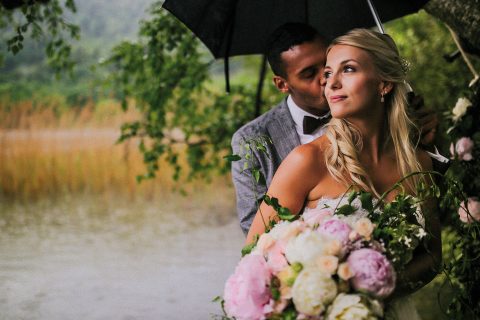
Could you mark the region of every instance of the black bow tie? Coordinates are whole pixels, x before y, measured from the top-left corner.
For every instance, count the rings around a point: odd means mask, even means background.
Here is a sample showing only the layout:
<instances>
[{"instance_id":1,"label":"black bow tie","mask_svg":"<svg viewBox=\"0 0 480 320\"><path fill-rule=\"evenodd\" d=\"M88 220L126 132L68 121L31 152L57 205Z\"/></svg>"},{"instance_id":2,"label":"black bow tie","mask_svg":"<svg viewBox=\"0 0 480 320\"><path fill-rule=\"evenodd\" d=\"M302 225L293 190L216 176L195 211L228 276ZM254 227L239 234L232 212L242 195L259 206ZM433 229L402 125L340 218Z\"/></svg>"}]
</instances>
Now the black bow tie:
<instances>
[{"instance_id":1,"label":"black bow tie","mask_svg":"<svg viewBox=\"0 0 480 320\"><path fill-rule=\"evenodd\" d=\"M317 118L312 117L308 116L304 116L303 121L303 133L306 134L311 134L318 128L324 125L330 120L330 116L325 116L317 119Z\"/></svg>"}]
</instances>

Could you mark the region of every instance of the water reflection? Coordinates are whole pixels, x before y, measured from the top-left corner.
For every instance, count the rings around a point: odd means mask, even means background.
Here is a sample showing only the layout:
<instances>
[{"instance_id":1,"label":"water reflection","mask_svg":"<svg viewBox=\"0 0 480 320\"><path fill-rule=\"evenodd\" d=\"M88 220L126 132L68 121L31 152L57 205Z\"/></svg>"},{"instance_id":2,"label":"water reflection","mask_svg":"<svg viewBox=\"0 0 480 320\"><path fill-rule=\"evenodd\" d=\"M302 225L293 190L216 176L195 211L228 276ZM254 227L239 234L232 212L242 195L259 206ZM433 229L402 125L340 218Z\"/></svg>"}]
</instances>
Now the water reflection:
<instances>
[{"instance_id":1,"label":"water reflection","mask_svg":"<svg viewBox=\"0 0 480 320\"><path fill-rule=\"evenodd\" d=\"M193 195L186 198L179 195L171 195L152 201L101 200L92 196L64 198L53 203L20 204L0 205L0 301L1 319L210 319L212 313L221 314L220 306L209 301L222 292L224 282L238 261L243 239L233 209L233 196L231 188L223 188L224 196L214 198L210 193Z\"/></svg>"}]
</instances>

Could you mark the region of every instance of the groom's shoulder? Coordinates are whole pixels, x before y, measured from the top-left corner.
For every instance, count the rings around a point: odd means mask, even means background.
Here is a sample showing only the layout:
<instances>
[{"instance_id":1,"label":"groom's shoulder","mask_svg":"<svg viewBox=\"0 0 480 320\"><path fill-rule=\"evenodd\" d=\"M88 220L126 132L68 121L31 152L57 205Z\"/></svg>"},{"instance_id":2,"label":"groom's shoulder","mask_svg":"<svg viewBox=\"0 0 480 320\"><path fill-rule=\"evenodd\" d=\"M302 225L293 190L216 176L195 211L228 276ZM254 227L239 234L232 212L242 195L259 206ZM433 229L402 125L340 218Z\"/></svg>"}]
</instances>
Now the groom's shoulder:
<instances>
[{"instance_id":1,"label":"groom's shoulder","mask_svg":"<svg viewBox=\"0 0 480 320\"><path fill-rule=\"evenodd\" d=\"M417 149L416 152L417 158L419 162L422 169L423 170L425 170L429 171L433 169L433 164L432 159L429 154L425 151L420 149Z\"/></svg>"},{"instance_id":2,"label":"groom's shoulder","mask_svg":"<svg viewBox=\"0 0 480 320\"><path fill-rule=\"evenodd\" d=\"M275 106L271 109L265 113L256 118L244 125L235 132L232 140L234 141L243 137L253 137L261 135L267 135L268 137L269 132L268 128L273 122L277 121L286 110L288 110L284 101Z\"/></svg>"}]
</instances>

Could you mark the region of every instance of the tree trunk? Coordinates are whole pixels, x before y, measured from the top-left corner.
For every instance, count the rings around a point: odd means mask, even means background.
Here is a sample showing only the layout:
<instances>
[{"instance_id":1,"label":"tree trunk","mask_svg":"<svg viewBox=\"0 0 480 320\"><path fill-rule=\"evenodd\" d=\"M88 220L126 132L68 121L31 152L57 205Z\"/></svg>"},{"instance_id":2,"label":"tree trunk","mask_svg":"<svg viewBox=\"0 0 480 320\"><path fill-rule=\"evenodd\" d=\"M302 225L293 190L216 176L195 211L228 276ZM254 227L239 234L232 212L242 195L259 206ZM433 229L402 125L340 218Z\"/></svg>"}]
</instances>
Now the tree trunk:
<instances>
[{"instance_id":1,"label":"tree trunk","mask_svg":"<svg viewBox=\"0 0 480 320\"><path fill-rule=\"evenodd\" d=\"M480 56L480 0L430 0L424 8L428 13L450 26L451 29L455 31L464 43L465 51Z\"/></svg>"}]
</instances>

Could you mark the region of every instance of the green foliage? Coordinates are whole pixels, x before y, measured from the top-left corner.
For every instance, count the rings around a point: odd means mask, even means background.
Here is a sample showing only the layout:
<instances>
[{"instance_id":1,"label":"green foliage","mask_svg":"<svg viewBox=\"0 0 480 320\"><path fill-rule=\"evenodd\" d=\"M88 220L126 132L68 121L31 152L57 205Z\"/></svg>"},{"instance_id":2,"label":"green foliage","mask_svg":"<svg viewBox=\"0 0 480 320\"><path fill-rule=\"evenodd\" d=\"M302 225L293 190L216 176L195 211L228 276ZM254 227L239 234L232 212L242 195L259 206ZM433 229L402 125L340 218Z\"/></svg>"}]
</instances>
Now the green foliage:
<instances>
[{"instance_id":1,"label":"green foliage","mask_svg":"<svg viewBox=\"0 0 480 320\"><path fill-rule=\"evenodd\" d=\"M59 75L61 71L73 69L74 63L71 57L71 44L65 38L78 39L80 30L78 26L67 22L64 18L64 11L76 12L76 7L73 0L66 0L62 6L58 0L51 0L45 3L35 2L25 2L19 9L11 10L6 9L0 5L0 29L7 29L7 31L15 34L7 40L7 50L15 55L21 51L24 47L24 39L29 36L34 39L38 40L48 38L45 50L49 64Z\"/></svg>"},{"instance_id":2,"label":"green foliage","mask_svg":"<svg viewBox=\"0 0 480 320\"><path fill-rule=\"evenodd\" d=\"M252 243L251 243L247 245L242 248L241 253L242 257L246 255L251 253L251 251L255 248L258 241L259 237L258 235L255 235L253 239Z\"/></svg>"},{"instance_id":3,"label":"green foliage","mask_svg":"<svg viewBox=\"0 0 480 320\"><path fill-rule=\"evenodd\" d=\"M112 71L108 68L101 68L97 64L104 60L114 46L124 39L134 39L139 29L139 21L147 16L145 10L150 4L151 0L136 0L134 6L129 0L118 0L114 2L90 0L75 1L77 11L64 10L63 19L80 27L82 37L76 41L69 41L71 45L71 61L75 62L74 68L68 73L68 77L57 78L53 69L49 65L48 58L45 53L48 43L48 27L44 28L45 35L36 40L30 38L28 31L23 43L24 48L15 55L7 52L6 42L15 31L10 25L6 25L0 37L0 41L3 45L4 62L0 69L0 99L14 102L31 101L48 101L51 96L64 95L71 107L78 106L78 101L97 101L102 98L116 96L115 90L108 90L103 85L104 78ZM66 34L63 38L68 41Z\"/></svg>"},{"instance_id":4,"label":"green foliage","mask_svg":"<svg viewBox=\"0 0 480 320\"><path fill-rule=\"evenodd\" d=\"M442 57L453 52L457 49L447 28L433 17L422 11L418 14L408 16L391 22L386 25L387 32L392 35L399 48L401 54L410 64L408 75L409 80L414 90L425 97L427 105L439 111L447 110L455 103L456 97L451 92L462 92L473 77L460 57L450 64ZM480 66L478 60L475 65Z\"/></svg>"},{"instance_id":5,"label":"green foliage","mask_svg":"<svg viewBox=\"0 0 480 320\"><path fill-rule=\"evenodd\" d=\"M288 208L280 206L278 199L273 197L269 197L268 195L264 195L263 200L266 204L273 207L277 213L279 219L287 221L292 221L299 217L297 216L292 214L290 210Z\"/></svg>"},{"instance_id":6,"label":"green foliage","mask_svg":"<svg viewBox=\"0 0 480 320\"><path fill-rule=\"evenodd\" d=\"M454 105L456 100L456 94L463 92L471 80L472 75L461 57L450 63L443 58L444 55L449 55L457 49L449 32L442 23L421 10L419 14L411 15L386 24L386 29L396 42L402 55L410 64L410 70L408 74L408 80L416 93L424 96L426 106L436 110L439 116ZM443 150L447 149L446 123L441 120L435 144ZM480 67L480 60L474 58L473 62L478 71Z\"/></svg>"},{"instance_id":7,"label":"green foliage","mask_svg":"<svg viewBox=\"0 0 480 320\"><path fill-rule=\"evenodd\" d=\"M230 95L209 89L207 85L209 77L209 63L205 62L199 42L190 31L162 9L158 1L151 8L152 19L142 22L139 42L124 42L115 47L111 56L106 63L114 70L110 79L113 87L119 92L124 108L132 98L137 107L142 111L144 118L139 121L122 125L121 141L135 137L141 138L140 150L144 155L147 172L138 179L152 178L159 169L158 160L163 155L175 169L175 178L179 178L183 162L191 169L188 177L208 177L211 172L226 173L229 165L222 159L227 152L233 132L250 119L253 113L255 90L248 86L234 86Z\"/></svg>"},{"instance_id":8,"label":"green foliage","mask_svg":"<svg viewBox=\"0 0 480 320\"><path fill-rule=\"evenodd\" d=\"M464 92L466 98L471 102L469 107L465 109L455 107L456 111L445 115L450 119L447 124L450 125L449 134L454 159L449 170L448 175L459 180L468 197L467 203L467 197L448 203L450 208L449 215L444 219L448 227L445 232L445 237L453 242L445 246L445 267L447 278L447 289L453 288L455 294L451 296L448 306L447 313L451 318L459 319L480 318L480 302L479 298L480 278L480 223L477 212L470 212L470 207L466 204L471 201L475 202L479 200L480 190L480 178L478 174L480 170L480 129L477 124L480 114L480 84L475 87ZM473 143L471 150L460 150L454 147L461 138L470 139ZM464 208L470 221L469 223L463 222L459 219L459 208ZM467 151L471 154L470 159L462 153Z\"/></svg>"}]
</instances>

